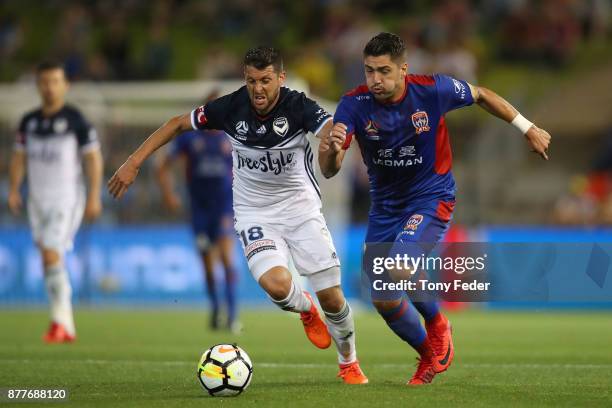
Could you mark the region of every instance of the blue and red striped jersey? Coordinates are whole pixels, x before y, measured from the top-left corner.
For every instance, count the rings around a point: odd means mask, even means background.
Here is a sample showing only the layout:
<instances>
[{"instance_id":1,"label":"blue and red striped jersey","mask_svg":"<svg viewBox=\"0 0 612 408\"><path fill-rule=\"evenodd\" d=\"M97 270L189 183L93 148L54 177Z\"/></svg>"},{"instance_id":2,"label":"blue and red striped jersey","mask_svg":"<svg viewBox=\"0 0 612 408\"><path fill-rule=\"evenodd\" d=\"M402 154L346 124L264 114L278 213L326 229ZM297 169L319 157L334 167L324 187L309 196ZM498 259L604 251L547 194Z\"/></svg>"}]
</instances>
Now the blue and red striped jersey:
<instances>
[{"instance_id":1,"label":"blue and red striped jersey","mask_svg":"<svg viewBox=\"0 0 612 408\"><path fill-rule=\"evenodd\" d=\"M348 128L344 149L349 148L353 136L357 141L368 172L373 212L398 212L409 206L435 200L454 200L455 182L452 173L452 156L445 116L448 111L473 104L473 99L467 82L437 74L432 76L420 75L407 75L404 94L397 102L385 104L378 102L365 85L360 86L343 96L336 110L334 121L344 123Z\"/></svg>"}]
</instances>

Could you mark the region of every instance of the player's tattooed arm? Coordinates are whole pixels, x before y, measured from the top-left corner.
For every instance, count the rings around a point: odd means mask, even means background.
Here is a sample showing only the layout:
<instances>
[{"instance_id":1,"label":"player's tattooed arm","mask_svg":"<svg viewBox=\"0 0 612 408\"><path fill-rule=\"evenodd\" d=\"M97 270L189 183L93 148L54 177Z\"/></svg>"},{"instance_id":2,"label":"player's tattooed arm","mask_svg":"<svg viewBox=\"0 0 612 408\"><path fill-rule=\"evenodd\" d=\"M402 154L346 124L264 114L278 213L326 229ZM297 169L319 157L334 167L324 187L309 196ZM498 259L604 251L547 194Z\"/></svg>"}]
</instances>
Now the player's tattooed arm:
<instances>
[{"instance_id":1,"label":"player's tattooed arm","mask_svg":"<svg viewBox=\"0 0 612 408\"><path fill-rule=\"evenodd\" d=\"M99 217L102 211L101 192L101 187L103 175L103 161L100 149L94 149L83 154L84 166L88 184L88 192L84 216L87 221L92 221Z\"/></svg>"},{"instance_id":2,"label":"player's tattooed arm","mask_svg":"<svg viewBox=\"0 0 612 408\"><path fill-rule=\"evenodd\" d=\"M319 154L318 159L322 174L327 178L331 178L340 170L343 159L346 152L343 148L347 135L347 126L341 122L336 123L332 126L330 120L327 125L320 131L320 135Z\"/></svg>"},{"instance_id":3,"label":"player's tattooed arm","mask_svg":"<svg viewBox=\"0 0 612 408\"><path fill-rule=\"evenodd\" d=\"M530 146L532 151L540 155L543 159L548 160L547 152L551 139L551 135L546 131L538 127L523 117L508 101L489 89L468 84L474 100L479 106L491 114L517 127L525 136Z\"/></svg>"},{"instance_id":4,"label":"player's tattooed arm","mask_svg":"<svg viewBox=\"0 0 612 408\"><path fill-rule=\"evenodd\" d=\"M8 205L10 210L14 215L18 215L22 206L22 199L20 189L22 183L25 175L26 163L26 155L24 151L16 150L13 153L10 164L9 173L9 184Z\"/></svg>"},{"instance_id":5,"label":"player's tattooed arm","mask_svg":"<svg viewBox=\"0 0 612 408\"><path fill-rule=\"evenodd\" d=\"M143 162L160 147L167 143L179 134L185 131L192 129L191 120L191 113L186 114L174 117L165 123L147 138L113 175L108 183L108 191L113 197L117 199L121 198L135 179Z\"/></svg>"}]
</instances>

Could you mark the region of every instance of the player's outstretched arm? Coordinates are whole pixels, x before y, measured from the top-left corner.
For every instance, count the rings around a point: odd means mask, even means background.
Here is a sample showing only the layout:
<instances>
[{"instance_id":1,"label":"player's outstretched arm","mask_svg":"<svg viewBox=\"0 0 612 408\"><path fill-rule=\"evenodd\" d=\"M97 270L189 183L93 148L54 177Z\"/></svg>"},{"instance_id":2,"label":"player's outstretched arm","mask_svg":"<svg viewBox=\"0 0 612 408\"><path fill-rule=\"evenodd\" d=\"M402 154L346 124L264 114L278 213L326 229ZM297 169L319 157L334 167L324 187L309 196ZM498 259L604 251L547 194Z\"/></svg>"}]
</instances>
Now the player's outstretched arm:
<instances>
[{"instance_id":1,"label":"player's outstretched arm","mask_svg":"<svg viewBox=\"0 0 612 408\"><path fill-rule=\"evenodd\" d=\"M26 155L24 151L16 150L13 153L10 164L9 173L9 186L8 205L10 210L14 215L18 215L22 206L22 199L19 191L25 175Z\"/></svg>"},{"instance_id":2,"label":"player's outstretched arm","mask_svg":"<svg viewBox=\"0 0 612 408\"><path fill-rule=\"evenodd\" d=\"M547 151L550 143L551 137L549 133L543 129L539 128L525 118L506 100L494 92L486 88L474 86L469 84L470 89L475 102L484 109L495 116L502 119L518 128L523 133L531 147L532 151L540 155L543 159L548 160Z\"/></svg>"},{"instance_id":3,"label":"player's outstretched arm","mask_svg":"<svg viewBox=\"0 0 612 408\"><path fill-rule=\"evenodd\" d=\"M87 221L92 221L98 218L102 211L101 193L101 189L103 174L103 161L100 149L97 149L86 152L83 156L85 172L87 177L88 185L88 191L84 216Z\"/></svg>"},{"instance_id":4,"label":"player's outstretched arm","mask_svg":"<svg viewBox=\"0 0 612 408\"><path fill-rule=\"evenodd\" d=\"M343 159L346 152L343 148L347 135L347 126L341 122L335 123L332 128L331 121L320 132L319 154L318 159L322 174L327 178L331 178L340 170Z\"/></svg>"},{"instance_id":5,"label":"player's outstretched arm","mask_svg":"<svg viewBox=\"0 0 612 408\"><path fill-rule=\"evenodd\" d=\"M174 191L174 180L172 172L172 165L175 160L170 155L165 152L163 152L157 160L156 171L157 181L162 193L163 202L166 208L172 212L176 212L181 208L181 203L179 198Z\"/></svg>"},{"instance_id":6,"label":"player's outstretched arm","mask_svg":"<svg viewBox=\"0 0 612 408\"><path fill-rule=\"evenodd\" d=\"M113 197L117 199L121 198L135 179L143 162L154 152L160 147L170 141L180 133L192 129L191 123L190 114L188 113L183 115L174 117L168 121L148 137L124 163L115 173L108 182L108 191Z\"/></svg>"}]
</instances>

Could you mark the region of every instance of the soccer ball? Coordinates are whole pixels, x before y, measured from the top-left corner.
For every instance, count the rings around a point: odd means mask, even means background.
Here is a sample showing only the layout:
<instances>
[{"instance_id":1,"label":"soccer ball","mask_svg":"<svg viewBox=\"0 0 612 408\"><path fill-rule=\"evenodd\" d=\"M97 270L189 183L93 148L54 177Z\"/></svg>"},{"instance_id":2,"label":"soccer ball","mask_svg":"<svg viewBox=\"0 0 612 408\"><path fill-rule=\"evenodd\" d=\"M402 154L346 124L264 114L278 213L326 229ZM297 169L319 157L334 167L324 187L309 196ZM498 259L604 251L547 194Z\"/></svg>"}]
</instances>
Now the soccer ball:
<instances>
[{"instance_id":1,"label":"soccer ball","mask_svg":"<svg viewBox=\"0 0 612 408\"><path fill-rule=\"evenodd\" d=\"M199 381L206 391L212 396L234 396L238 395L248 387L252 378L253 367L250 359L246 352L235 344L218 344L205 351L201 357L197 369L197 376Z\"/></svg>"}]
</instances>

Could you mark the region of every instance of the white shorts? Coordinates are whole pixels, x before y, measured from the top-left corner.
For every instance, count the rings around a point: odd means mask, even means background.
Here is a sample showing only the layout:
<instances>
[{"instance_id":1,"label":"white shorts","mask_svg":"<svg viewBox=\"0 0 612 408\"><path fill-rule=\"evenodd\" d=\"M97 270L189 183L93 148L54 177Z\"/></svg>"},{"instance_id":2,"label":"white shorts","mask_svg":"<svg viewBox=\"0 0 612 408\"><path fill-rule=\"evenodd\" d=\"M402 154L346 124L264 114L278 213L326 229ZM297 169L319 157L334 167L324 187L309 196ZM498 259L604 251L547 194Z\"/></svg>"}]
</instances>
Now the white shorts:
<instances>
[{"instance_id":1,"label":"white shorts","mask_svg":"<svg viewBox=\"0 0 612 408\"><path fill-rule=\"evenodd\" d=\"M323 215L319 213L294 220L275 220L274 224L266 220L236 216L235 227L247 260L250 271L255 280L259 281L262 275L273 267L280 266L289 269L289 262L291 258L299 274L308 278L315 292L330 287L340 285L339 260Z\"/></svg>"},{"instance_id":2,"label":"white shorts","mask_svg":"<svg viewBox=\"0 0 612 408\"><path fill-rule=\"evenodd\" d=\"M85 198L83 194L75 199L65 202L44 201L33 199L28 200L28 215L34 240L38 245L46 249L51 249L61 253L72 249L74 237L81 223L85 207Z\"/></svg>"}]
</instances>

